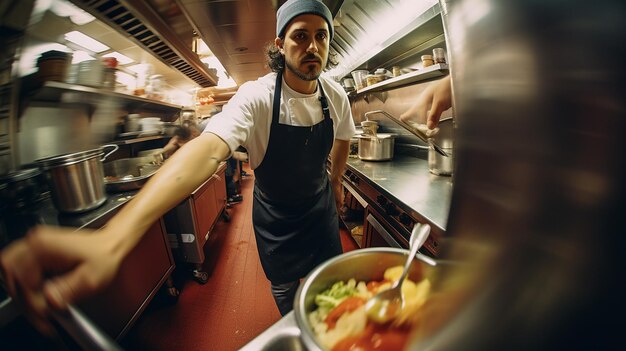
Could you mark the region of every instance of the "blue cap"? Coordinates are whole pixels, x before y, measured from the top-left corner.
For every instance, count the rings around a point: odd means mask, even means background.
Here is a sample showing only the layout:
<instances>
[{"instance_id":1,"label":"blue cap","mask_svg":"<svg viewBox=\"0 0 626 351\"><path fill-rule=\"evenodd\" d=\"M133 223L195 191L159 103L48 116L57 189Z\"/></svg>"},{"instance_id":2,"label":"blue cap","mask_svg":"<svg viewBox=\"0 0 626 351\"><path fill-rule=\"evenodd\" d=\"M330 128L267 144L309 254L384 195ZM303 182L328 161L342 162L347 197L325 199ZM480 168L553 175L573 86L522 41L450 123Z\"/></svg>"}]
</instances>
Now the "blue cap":
<instances>
[{"instance_id":1,"label":"blue cap","mask_svg":"<svg viewBox=\"0 0 626 351\"><path fill-rule=\"evenodd\" d=\"M330 36L330 41L332 40L334 33L332 14L326 5L322 2L318 0L288 0L277 10L277 20L276 33L277 37L282 37L285 33L286 28L292 19L300 15L307 14L313 14L322 17L328 24Z\"/></svg>"}]
</instances>

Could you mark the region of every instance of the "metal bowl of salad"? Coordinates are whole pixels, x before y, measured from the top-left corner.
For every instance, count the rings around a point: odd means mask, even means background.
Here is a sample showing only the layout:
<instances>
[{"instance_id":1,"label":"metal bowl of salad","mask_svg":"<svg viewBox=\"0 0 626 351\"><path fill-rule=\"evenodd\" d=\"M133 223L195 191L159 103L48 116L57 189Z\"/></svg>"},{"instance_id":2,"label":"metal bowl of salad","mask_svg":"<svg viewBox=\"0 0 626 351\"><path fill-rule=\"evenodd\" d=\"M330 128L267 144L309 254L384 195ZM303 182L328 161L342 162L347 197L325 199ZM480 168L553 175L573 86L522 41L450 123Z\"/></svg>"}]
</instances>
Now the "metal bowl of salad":
<instances>
[{"instance_id":1,"label":"metal bowl of salad","mask_svg":"<svg viewBox=\"0 0 626 351\"><path fill-rule=\"evenodd\" d=\"M348 350L352 347L358 347L362 350L401 350L406 346L412 326L411 322L415 315L419 314L419 307L424 304L430 288L430 282L425 278L427 266L415 258L402 289L406 303L401 314L392 322L382 325L369 321L364 309L364 303L381 289L389 288L393 282L399 278L408 254L408 250L393 248L368 248L348 252L331 259L316 267L304 280L298 289L294 303L295 318L301 331L301 338L308 350L330 350L335 351Z\"/></svg>"}]
</instances>

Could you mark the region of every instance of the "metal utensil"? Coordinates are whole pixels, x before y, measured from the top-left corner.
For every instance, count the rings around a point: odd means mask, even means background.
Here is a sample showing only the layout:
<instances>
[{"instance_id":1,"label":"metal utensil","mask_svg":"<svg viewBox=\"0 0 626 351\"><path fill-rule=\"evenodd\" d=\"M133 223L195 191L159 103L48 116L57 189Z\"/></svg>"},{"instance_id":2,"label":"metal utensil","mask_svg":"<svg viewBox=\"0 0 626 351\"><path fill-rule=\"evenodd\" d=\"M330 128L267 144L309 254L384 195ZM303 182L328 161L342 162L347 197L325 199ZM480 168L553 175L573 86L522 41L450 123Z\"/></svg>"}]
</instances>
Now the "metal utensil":
<instances>
[{"instance_id":1,"label":"metal utensil","mask_svg":"<svg viewBox=\"0 0 626 351\"><path fill-rule=\"evenodd\" d=\"M417 137L424 142L432 146L437 152L443 156L448 157L448 154L430 138L426 134L420 130L409 124L397 118L383 110L374 110L365 113L364 116L366 119L368 115L379 113L384 115L394 122L406 129Z\"/></svg>"},{"instance_id":2,"label":"metal utensil","mask_svg":"<svg viewBox=\"0 0 626 351\"><path fill-rule=\"evenodd\" d=\"M412 262L418 250L424 243L430 232L430 226L427 224L418 224L414 226L410 239L410 252L407 258L402 274L398 280L394 283L390 289L380 292L366 302L365 308L369 319L377 323L383 324L391 320L397 316L403 308L405 302L401 289L407 275Z\"/></svg>"},{"instance_id":3,"label":"metal utensil","mask_svg":"<svg viewBox=\"0 0 626 351\"><path fill-rule=\"evenodd\" d=\"M109 336L77 308L71 303L65 311L52 310L50 315L55 322L64 330L80 349L87 351L122 351L123 349ZM21 313L20 309L11 297L7 297L4 301L0 301L0 321L6 322L14 318ZM3 277L0 275L0 290L8 291ZM6 312L10 316L3 316Z\"/></svg>"},{"instance_id":4,"label":"metal utensil","mask_svg":"<svg viewBox=\"0 0 626 351\"><path fill-rule=\"evenodd\" d=\"M66 311L52 311L51 315L83 350L94 351L122 351L122 348L111 338L106 334L78 309L71 304Z\"/></svg>"}]
</instances>

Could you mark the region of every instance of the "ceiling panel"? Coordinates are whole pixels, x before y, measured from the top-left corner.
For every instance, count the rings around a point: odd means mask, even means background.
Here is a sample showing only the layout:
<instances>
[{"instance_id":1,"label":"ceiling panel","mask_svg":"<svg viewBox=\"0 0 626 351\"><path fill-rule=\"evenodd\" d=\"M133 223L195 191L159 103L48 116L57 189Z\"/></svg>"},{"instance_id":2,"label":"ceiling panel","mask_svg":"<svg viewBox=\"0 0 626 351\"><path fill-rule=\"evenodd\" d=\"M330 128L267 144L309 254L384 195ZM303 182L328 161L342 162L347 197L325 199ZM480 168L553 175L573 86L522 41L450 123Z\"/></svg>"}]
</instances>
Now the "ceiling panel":
<instances>
[{"instance_id":1,"label":"ceiling panel","mask_svg":"<svg viewBox=\"0 0 626 351\"><path fill-rule=\"evenodd\" d=\"M286 0L215 0L211 1L193 0L176 0L179 5L194 27L237 84L242 84L248 80L253 80L269 72L269 68L265 64L265 46L275 39L276 21L276 8L273 3L282 4ZM343 2L342 0L324 0L332 12L336 13ZM248 48L244 52L239 48Z\"/></svg>"},{"instance_id":2,"label":"ceiling panel","mask_svg":"<svg viewBox=\"0 0 626 351\"><path fill-rule=\"evenodd\" d=\"M229 56L231 57L233 62L237 65L253 63L256 63L261 62L257 60L259 60L259 55L257 54L236 54Z\"/></svg>"},{"instance_id":3,"label":"ceiling panel","mask_svg":"<svg viewBox=\"0 0 626 351\"><path fill-rule=\"evenodd\" d=\"M227 42L221 43L226 50L229 55L254 54L264 54L266 45L269 43L267 42L262 42L259 40L248 40L244 41L232 42Z\"/></svg>"},{"instance_id":4,"label":"ceiling panel","mask_svg":"<svg viewBox=\"0 0 626 351\"><path fill-rule=\"evenodd\" d=\"M243 23L219 26L216 29L221 38L221 42L233 42L237 43L245 41L255 40L263 42L269 42L275 38L275 29L273 24L268 22L249 22Z\"/></svg>"}]
</instances>

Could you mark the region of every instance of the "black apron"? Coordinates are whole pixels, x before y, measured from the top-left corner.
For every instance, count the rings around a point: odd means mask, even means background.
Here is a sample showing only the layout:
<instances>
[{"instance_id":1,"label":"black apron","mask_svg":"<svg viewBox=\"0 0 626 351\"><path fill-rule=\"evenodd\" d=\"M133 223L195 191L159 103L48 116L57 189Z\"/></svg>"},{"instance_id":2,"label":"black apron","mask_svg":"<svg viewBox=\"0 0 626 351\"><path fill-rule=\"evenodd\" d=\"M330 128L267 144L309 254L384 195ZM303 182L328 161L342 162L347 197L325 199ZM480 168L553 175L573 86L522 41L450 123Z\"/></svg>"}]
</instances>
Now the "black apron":
<instances>
[{"instance_id":1,"label":"black apron","mask_svg":"<svg viewBox=\"0 0 626 351\"><path fill-rule=\"evenodd\" d=\"M334 141L333 125L326 98L320 80L318 84L321 95L320 100L324 117L322 121L311 127L294 126L279 124L282 77L280 71L277 75L273 103L272 120L267 150L260 166L255 169L255 181L253 207L253 223L260 260L267 278L274 284L282 284L295 281L303 277L319 264L330 258L342 253L335 199L326 170L326 162Z\"/></svg>"}]
</instances>

